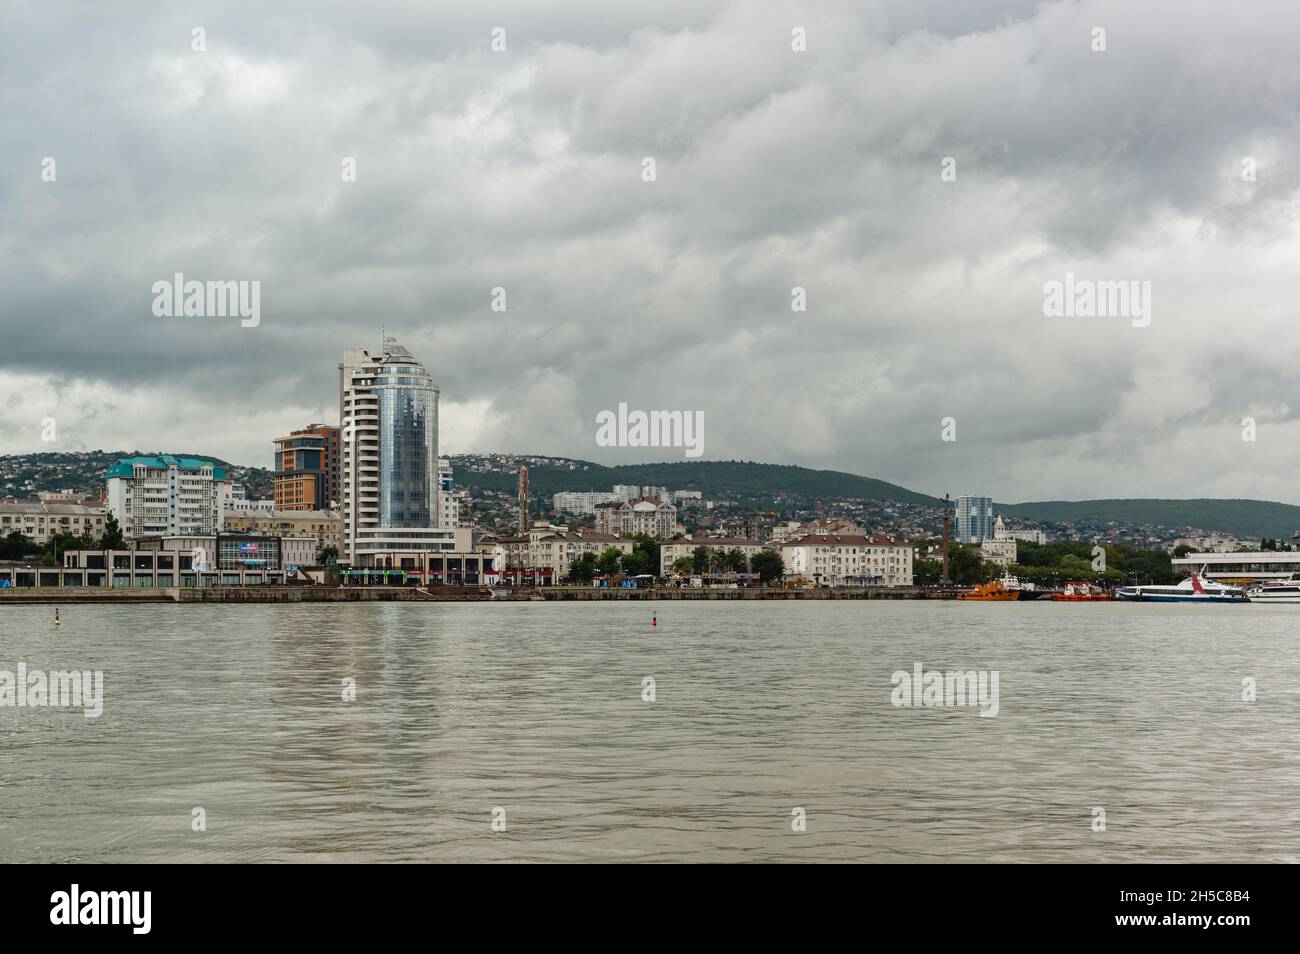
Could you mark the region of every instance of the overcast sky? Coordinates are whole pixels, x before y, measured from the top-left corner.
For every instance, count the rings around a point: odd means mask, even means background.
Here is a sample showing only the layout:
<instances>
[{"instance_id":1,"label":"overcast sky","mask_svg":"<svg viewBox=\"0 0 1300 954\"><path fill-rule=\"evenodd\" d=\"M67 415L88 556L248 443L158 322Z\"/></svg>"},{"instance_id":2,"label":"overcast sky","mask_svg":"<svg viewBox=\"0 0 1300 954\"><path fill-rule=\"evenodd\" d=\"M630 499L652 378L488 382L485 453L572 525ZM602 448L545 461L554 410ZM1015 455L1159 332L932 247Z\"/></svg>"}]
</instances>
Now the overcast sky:
<instances>
[{"instance_id":1,"label":"overcast sky","mask_svg":"<svg viewBox=\"0 0 1300 954\"><path fill-rule=\"evenodd\" d=\"M442 389L442 452L505 451L575 456L611 464L683 458L683 450L596 447L596 413L618 407L703 411L705 459L746 459L854 471L934 494L986 493L1004 501L1123 496L1259 497L1300 503L1297 191L1300 187L1300 5L1281 3L935 0L371 3L318 0L147 4L7 1L0 9L0 452L135 448L198 452L269 467L272 437L337 414L337 364L346 348L377 347L382 327L424 361ZM261 324L246 329L237 318L156 318L151 286L179 271L189 279L261 281ZM1150 326L1119 318L1045 318L1044 282L1077 279L1151 282ZM42 443L42 418L55 417L58 442ZM807 311L791 310L793 287L806 288ZM506 289L506 312L490 310L496 286ZM955 418L956 441L941 440L944 417ZM1242 441L1244 417L1255 418L1256 441ZM355 158L356 182L343 181L343 158ZM655 181L643 180L643 158L655 159Z\"/></svg>"}]
</instances>

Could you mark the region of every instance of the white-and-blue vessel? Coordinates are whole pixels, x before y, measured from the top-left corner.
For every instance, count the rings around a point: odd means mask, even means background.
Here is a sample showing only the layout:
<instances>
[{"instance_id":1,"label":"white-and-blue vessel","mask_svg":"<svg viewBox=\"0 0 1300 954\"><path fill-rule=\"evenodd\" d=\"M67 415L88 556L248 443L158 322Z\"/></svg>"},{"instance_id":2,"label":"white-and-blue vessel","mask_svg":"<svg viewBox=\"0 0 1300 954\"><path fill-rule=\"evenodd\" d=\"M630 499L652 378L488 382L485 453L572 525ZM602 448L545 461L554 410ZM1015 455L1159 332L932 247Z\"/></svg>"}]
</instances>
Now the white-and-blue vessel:
<instances>
[{"instance_id":1,"label":"white-and-blue vessel","mask_svg":"<svg viewBox=\"0 0 1300 954\"><path fill-rule=\"evenodd\" d=\"M1291 604L1300 603L1300 580L1293 576L1286 580L1266 582L1259 585L1250 587L1248 591L1251 601L1267 603L1284 603Z\"/></svg>"},{"instance_id":2,"label":"white-and-blue vessel","mask_svg":"<svg viewBox=\"0 0 1300 954\"><path fill-rule=\"evenodd\" d=\"M1121 600L1163 602L1179 602L1240 603L1250 601L1245 588L1202 579L1194 572L1190 578L1174 586L1160 585L1146 585L1121 587L1116 590L1116 597Z\"/></svg>"}]
</instances>

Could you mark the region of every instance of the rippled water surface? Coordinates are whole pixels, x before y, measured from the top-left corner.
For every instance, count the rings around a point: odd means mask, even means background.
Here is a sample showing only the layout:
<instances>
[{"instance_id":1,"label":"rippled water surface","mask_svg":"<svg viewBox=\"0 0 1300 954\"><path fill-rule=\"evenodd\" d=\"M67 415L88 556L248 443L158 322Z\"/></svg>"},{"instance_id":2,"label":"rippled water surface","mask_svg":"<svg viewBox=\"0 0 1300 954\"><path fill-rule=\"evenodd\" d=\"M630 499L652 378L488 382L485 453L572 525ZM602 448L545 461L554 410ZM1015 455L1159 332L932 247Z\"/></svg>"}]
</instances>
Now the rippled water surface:
<instances>
[{"instance_id":1,"label":"rippled water surface","mask_svg":"<svg viewBox=\"0 0 1300 954\"><path fill-rule=\"evenodd\" d=\"M104 715L95 721L74 710L0 708L0 861L833 861L1297 861L1300 849L1300 607L854 602L591 604L389 604L329 606L68 606L55 630L50 606L0 607L0 669L103 669L106 681ZM973 708L900 708L890 704L892 672L928 668L999 670L999 714L985 719ZM1241 701L1245 677L1257 680L1257 702ZM791 831L796 806L807 810L807 831ZM193 808L205 810L207 831L191 831ZM1093 832L1093 807L1105 808L1106 832ZM357 680L356 702L341 699L346 678ZM505 809L506 831L491 830L496 807ZM655 679L655 701L642 701L644 678Z\"/></svg>"}]
</instances>

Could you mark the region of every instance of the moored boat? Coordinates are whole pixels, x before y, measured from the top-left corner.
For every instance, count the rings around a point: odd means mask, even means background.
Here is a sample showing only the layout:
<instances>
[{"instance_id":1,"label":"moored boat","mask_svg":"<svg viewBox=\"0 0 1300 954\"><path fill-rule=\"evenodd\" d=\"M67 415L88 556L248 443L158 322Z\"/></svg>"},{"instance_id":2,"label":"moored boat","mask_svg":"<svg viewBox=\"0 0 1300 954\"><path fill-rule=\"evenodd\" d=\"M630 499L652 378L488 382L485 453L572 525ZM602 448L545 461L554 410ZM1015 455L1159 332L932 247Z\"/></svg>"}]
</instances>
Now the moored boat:
<instances>
[{"instance_id":1,"label":"moored boat","mask_svg":"<svg viewBox=\"0 0 1300 954\"><path fill-rule=\"evenodd\" d=\"M1019 599L1020 595L1018 590L1008 589L1001 579L987 583L980 584L973 589L956 594L955 599L960 600L991 601L1014 601Z\"/></svg>"},{"instance_id":2,"label":"moored boat","mask_svg":"<svg viewBox=\"0 0 1300 954\"><path fill-rule=\"evenodd\" d=\"M1018 601L1028 601L1049 598L1049 591L1038 589L1035 583L1031 581L1024 581L1008 573L1004 573L1000 580L1005 590L1016 592Z\"/></svg>"},{"instance_id":3,"label":"moored boat","mask_svg":"<svg viewBox=\"0 0 1300 954\"><path fill-rule=\"evenodd\" d=\"M1244 588L1202 579L1194 572L1190 578L1174 586L1160 585L1145 585L1122 587L1116 590L1116 596L1119 600L1162 602L1185 602L1240 603L1250 601Z\"/></svg>"},{"instance_id":4,"label":"moored boat","mask_svg":"<svg viewBox=\"0 0 1300 954\"><path fill-rule=\"evenodd\" d=\"M1110 601L1113 597L1100 587L1084 582L1068 582L1060 592L1054 592L1051 597L1053 601Z\"/></svg>"},{"instance_id":5,"label":"moored boat","mask_svg":"<svg viewBox=\"0 0 1300 954\"><path fill-rule=\"evenodd\" d=\"M1294 578L1265 583L1248 588L1248 596L1252 602L1271 603L1300 603L1300 580Z\"/></svg>"}]
</instances>

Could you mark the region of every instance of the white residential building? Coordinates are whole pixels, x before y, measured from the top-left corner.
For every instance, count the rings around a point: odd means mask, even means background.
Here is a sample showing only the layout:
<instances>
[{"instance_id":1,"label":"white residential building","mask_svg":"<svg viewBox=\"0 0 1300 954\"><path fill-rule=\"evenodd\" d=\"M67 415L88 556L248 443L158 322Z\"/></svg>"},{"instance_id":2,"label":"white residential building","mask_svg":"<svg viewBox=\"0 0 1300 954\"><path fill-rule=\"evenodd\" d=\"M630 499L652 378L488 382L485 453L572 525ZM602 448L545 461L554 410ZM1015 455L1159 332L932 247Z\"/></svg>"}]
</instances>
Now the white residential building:
<instances>
[{"instance_id":1,"label":"white residential building","mask_svg":"<svg viewBox=\"0 0 1300 954\"><path fill-rule=\"evenodd\" d=\"M550 570L557 580L567 575L572 561L588 551L598 556L612 547L623 553L631 553L634 548L634 541L603 533L545 524L530 527L529 533L501 539L494 548L500 550L505 560L505 566L496 566L498 570L505 569Z\"/></svg>"},{"instance_id":2,"label":"white residential building","mask_svg":"<svg viewBox=\"0 0 1300 954\"><path fill-rule=\"evenodd\" d=\"M231 484L222 467L206 460L163 455L127 458L120 460L106 472L107 504L128 541L145 536L214 535L222 530L225 504L230 495Z\"/></svg>"},{"instance_id":3,"label":"white residential building","mask_svg":"<svg viewBox=\"0 0 1300 954\"><path fill-rule=\"evenodd\" d=\"M1028 542L1040 545L1046 545L1048 542L1046 531L1041 530L1013 529L1005 531L1008 537L1021 541Z\"/></svg>"},{"instance_id":4,"label":"white residential building","mask_svg":"<svg viewBox=\"0 0 1300 954\"><path fill-rule=\"evenodd\" d=\"M585 492L561 492L553 494L553 509L559 512L579 515L594 514L596 506L600 504L623 500L617 493L591 491Z\"/></svg>"},{"instance_id":5,"label":"white residential building","mask_svg":"<svg viewBox=\"0 0 1300 954\"><path fill-rule=\"evenodd\" d=\"M672 567L677 560L686 557L692 557L697 547L706 547L712 550L730 551L738 548L745 556L747 560L752 558L755 554L765 549L763 545L749 539L737 537L702 537L686 537L661 545L660 550L661 559L660 576L671 576L673 572Z\"/></svg>"},{"instance_id":6,"label":"white residential building","mask_svg":"<svg viewBox=\"0 0 1300 954\"><path fill-rule=\"evenodd\" d=\"M783 543L780 548L787 578L812 581L824 585L858 585L913 586L913 547L885 536L810 534L804 537Z\"/></svg>"},{"instance_id":7,"label":"white residential building","mask_svg":"<svg viewBox=\"0 0 1300 954\"><path fill-rule=\"evenodd\" d=\"M463 511L468 517L468 493L464 491L439 491L439 510L440 514L439 525L443 528L456 528L462 525L462 515Z\"/></svg>"},{"instance_id":8,"label":"white residential building","mask_svg":"<svg viewBox=\"0 0 1300 954\"><path fill-rule=\"evenodd\" d=\"M598 532L628 536L639 533L666 539L672 535L676 526L676 507L657 498L644 498L630 503L623 501L601 504L596 507L596 528Z\"/></svg>"},{"instance_id":9,"label":"white residential building","mask_svg":"<svg viewBox=\"0 0 1300 954\"><path fill-rule=\"evenodd\" d=\"M231 484L229 497L223 502L223 509L228 513L232 511L256 511L271 512L275 510L275 502L274 498L261 499L248 497L242 484Z\"/></svg>"},{"instance_id":10,"label":"white residential building","mask_svg":"<svg viewBox=\"0 0 1300 954\"><path fill-rule=\"evenodd\" d=\"M438 469L439 475L438 507L439 517L438 525L442 528L456 528L461 526L461 515L463 510L468 514L468 495L466 491L455 491L453 485L453 469L448 459L439 459Z\"/></svg>"},{"instance_id":11,"label":"white residential building","mask_svg":"<svg viewBox=\"0 0 1300 954\"><path fill-rule=\"evenodd\" d=\"M421 556L430 553L473 550L470 530L440 526L438 435L438 389L426 369L409 351L391 338L384 338L382 351L348 350L340 367L342 530L341 561L357 567L413 568L422 564Z\"/></svg>"},{"instance_id":12,"label":"white residential building","mask_svg":"<svg viewBox=\"0 0 1300 954\"><path fill-rule=\"evenodd\" d=\"M788 521L775 525L772 530L771 541L779 544L809 535L864 535L866 531L847 518L824 518L804 523L797 521Z\"/></svg>"},{"instance_id":13,"label":"white residential building","mask_svg":"<svg viewBox=\"0 0 1300 954\"><path fill-rule=\"evenodd\" d=\"M1179 546L1185 545L1200 553L1231 553L1240 551L1242 544L1237 538L1219 534L1212 534L1206 537L1194 538L1182 538L1176 539L1170 548L1171 551Z\"/></svg>"},{"instance_id":14,"label":"white residential building","mask_svg":"<svg viewBox=\"0 0 1300 954\"><path fill-rule=\"evenodd\" d=\"M73 534L87 537L97 542L102 537L107 510L101 506L36 499L0 499L0 537L6 537L15 531L22 534L38 544L44 544L56 534ZM64 500L61 494L58 501Z\"/></svg>"}]
</instances>

